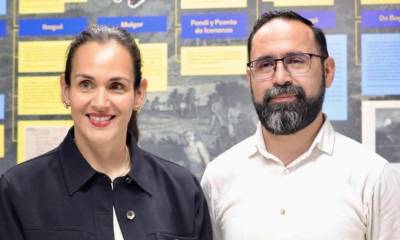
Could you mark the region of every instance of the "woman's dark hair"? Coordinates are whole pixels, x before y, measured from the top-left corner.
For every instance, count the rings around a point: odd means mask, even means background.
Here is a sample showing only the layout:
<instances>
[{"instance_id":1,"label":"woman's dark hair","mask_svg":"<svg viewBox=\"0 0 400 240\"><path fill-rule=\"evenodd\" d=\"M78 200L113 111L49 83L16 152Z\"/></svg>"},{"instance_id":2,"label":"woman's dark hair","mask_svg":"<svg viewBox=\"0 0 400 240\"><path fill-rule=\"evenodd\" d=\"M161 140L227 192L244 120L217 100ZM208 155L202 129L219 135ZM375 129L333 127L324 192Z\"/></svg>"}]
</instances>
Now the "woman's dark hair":
<instances>
[{"instance_id":1,"label":"woman's dark hair","mask_svg":"<svg viewBox=\"0 0 400 240\"><path fill-rule=\"evenodd\" d=\"M135 90L139 89L142 77L141 66L141 56L140 51L132 36L125 30L121 28L107 26L101 25L91 25L79 34L71 43L67 51L67 56L65 70L64 74L67 86L71 85L72 60L78 48L82 45L89 42L106 43L112 40L116 41L120 44L127 49L132 59L133 68L134 72L134 88ZM131 118L128 124L128 129L132 132L137 142L139 138L139 131L137 123L137 111L133 110Z\"/></svg>"},{"instance_id":2,"label":"woman's dark hair","mask_svg":"<svg viewBox=\"0 0 400 240\"><path fill-rule=\"evenodd\" d=\"M320 54L325 58L329 57L327 46L325 35L321 29L314 26L312 22L293 11L283 10L281 11L272 11L262 14L260 18L258 19L253 27L252 31L249 36L247 44L248 61L251 61L250 56L252 45L252 41L256 33L263 25L276 18L280 18L292 20L299 21L303 23L311 28L319 48L321 52Z\"/></svg>"}]
</instances>

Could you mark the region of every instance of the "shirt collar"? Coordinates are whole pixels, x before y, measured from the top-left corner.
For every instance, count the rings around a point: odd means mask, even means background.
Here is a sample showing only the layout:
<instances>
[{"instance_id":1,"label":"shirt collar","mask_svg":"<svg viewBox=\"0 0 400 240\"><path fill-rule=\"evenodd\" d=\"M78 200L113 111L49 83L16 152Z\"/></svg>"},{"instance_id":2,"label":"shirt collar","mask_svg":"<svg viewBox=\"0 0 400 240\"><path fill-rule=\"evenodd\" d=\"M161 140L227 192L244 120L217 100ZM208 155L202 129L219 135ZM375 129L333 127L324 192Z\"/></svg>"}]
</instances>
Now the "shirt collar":
<instances>
[{"instance_id":1,"label":"shirt collar","mask_svg":"<svg viewBox=\"0 0 400 240\"><path fill-rule=\"evenodd\" d=\"M72 127L68 132L60 147L60 155L61 163L69 193L71 195L77 191L97 173L89 164L80 152L73 139L74 137L74 128ZM128 132L127 142L130 149L131 157L133 162L132 167L128 175L141 189L151 195L152 191L152 186L150 165L143 155L143 151L137 146L134 136Z\"/></svg>"},{"instance_id":2,"label":"shirt collar","mask_svg":"<svg viewBox=\"0 0 400 240\"><path fill-rule=\"evenodd\" d=\"M64 175L69 193L71 195L84 185L96 172L88 163L84 158L77 147L73 139L74 137L74 128L72 127L68 132L66 136L60 146L60 156L62 168L64 172Z\"/></svg>"},{"instance_id":3,"label":"shirt collar","mask_svg":"<svg viewBox=\"0 0 400 240\"><path fill-rule=\"evenodd\" d=\"M128 174L136 183L142 190L146 192L150 195L152 195L154 187L153 185L155 177L152 170L152 167L148 159L145 158L143 150L138 147L135 137L128 131L128 137L127 142L130 149L131 158L133 162L132 163L130 172Z\"/></svg>"},{"instance_id":4,"label":"shirt collar","mask_svg":"<svg viewBox=\"0 0 400 240\"><path fill-rule=\"evenodd\" d=\"M324 122L319 131L316 137L308 150L302 155L309 155L313 150L316 147L327 154L332 155L333 151L335 139L335 131L331 123L325 114L324 116ZM251 155L259 153L268 158L273 159L279 161L277 158L266 150L265 144L262 132L262 126L260 122L257 123L257 129L255 133L252 137L254 148L252 148Z\"/></svg>"},{"instance_id":5,"label":"shirt collar","mask_svg":"<svg viewBox=\"0 0 400 240\"><path fill-rule=\"evenodd\" d=\"M334 146L335 142L335 131L331 123L327 117L328 116L324 115L324 122L320 129L318 134L314 141L314 142L311 147L312 148L315 146L322 151L330 155L333 153Z\"/></svg>"}]
</instances>

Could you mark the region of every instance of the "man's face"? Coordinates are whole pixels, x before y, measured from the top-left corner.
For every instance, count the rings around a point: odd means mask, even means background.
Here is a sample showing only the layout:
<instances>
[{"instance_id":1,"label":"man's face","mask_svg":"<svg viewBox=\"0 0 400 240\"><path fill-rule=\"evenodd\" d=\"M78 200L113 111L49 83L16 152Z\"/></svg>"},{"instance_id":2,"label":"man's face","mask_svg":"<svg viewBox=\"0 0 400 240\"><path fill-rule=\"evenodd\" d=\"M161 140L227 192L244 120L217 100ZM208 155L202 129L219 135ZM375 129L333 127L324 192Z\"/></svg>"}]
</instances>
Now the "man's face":
<instances>
[{"instance_id":1,"label":"man's face","mask_svg":"<svg viewBox=\"0 0 400 240\"><path fill-rule=\"evenodd\" d=\"M318 57L311 57L311 65L309 71L301 74L292 75L284 67L282 61L277 62L276 68L272 78L259 80L252 78L251 70L247 70L247 76L250 84L253 101L256 111L263 126L269 131L278 135L285 135L292 134L308 126L317 116L321 111L326 86L330 86L334 74L334 64L333 60L329 58L323 61ZM321 55L316 43L312 30L304 24L298 21L277 18L272 20L259 29L252 40L251 61L262 57L281 58L296 53L309 53Z\"/></svg>"}]
</instances>

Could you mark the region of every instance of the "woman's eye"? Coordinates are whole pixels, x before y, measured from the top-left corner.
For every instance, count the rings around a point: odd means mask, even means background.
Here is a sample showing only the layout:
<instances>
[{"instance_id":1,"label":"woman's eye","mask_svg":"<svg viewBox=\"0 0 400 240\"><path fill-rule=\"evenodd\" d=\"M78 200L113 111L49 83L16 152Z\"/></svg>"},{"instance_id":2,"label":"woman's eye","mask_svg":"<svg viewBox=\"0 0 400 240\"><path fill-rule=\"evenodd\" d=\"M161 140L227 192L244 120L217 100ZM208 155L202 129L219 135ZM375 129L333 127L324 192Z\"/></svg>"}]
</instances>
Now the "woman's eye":
<instances>
[{"instance_id":1,"label":"woman's eye","mask_svg":"<svg viewBox=\"0 0 400 240\"><path fill-rule=\"evenodd\" d=\"M81 81L79 84L80 88L87 90L92 88L92 83L88 80L83 80L85 81Z\"/></svg>"},{"instance_id":2,"label":"woman's eye","mask_svg":"<svg viewBox=\"0 0 400 240\"><path fill-rule=\"evenodd\" d=\"M124 85L121 83L117 82L113 82L110 87L112 90L122 90L124 89Z\"/></svg>"}]
</instances>

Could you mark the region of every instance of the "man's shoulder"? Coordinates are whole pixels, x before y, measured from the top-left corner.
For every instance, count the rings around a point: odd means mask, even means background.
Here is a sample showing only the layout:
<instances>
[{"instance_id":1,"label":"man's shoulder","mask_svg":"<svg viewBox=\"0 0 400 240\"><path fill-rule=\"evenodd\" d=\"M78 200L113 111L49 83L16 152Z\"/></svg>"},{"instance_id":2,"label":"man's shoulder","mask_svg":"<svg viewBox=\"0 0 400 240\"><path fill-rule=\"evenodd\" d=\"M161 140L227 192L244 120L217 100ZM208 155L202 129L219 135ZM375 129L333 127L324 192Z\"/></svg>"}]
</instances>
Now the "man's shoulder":
<instances>
[{"instance_id":1,"label":"man's shoulder","mask_svg":"<svg viewBox=\"0 0 400 240\"><path fill-rule=\"evenodd\" d=\"M253 154L255 153L256 149L256 147L254 139L254 135L243 140L224 152L218 156L209 164L211 167L215 165L215 167L222 165L231 165L236 162L240 162L247 159Z\"/></svg>"},{"instance_id":2,"label":"man's shoulder","mask_svg":"<svg viewBox=\"0 0 400 240\"><path fill-rule=\"evenodd\" d=\"M345 164L350 168L352 167L358 171L364 170L370 172L378 172L382 170L388 163L388 161L369 148L365 145L359 142L340 133L335 133L335 140L334 155L337 160L341 161Z\"/></svg>"},{"instance_id":3,"label":"man's shoulder","mask_svg":"<svg viewBox=\"0 0 400 240\"><path fill-rule=\"evenodd\" d=\"M249 137L238 143L231 148L224 152L208 164L204 173L202 181L207 181L206 179L210 178L217 179L223 181L231 179L241 173L241 166L256 152L256 148L254 139L254 135Z\"/></svg>"},{"instance_id":4,"label":"man's shoulder","mask_svg":"<svg viewBox=\"0 0 400 240\"><path fill-rule=\"evenodd\" d=\"M336 132L335 135L335 150L343 154L348 154L346 155L353 156L357 154L357 155L365 157L369 159L373 159L378 158L380 162L381 160L385 161L382 157L377 154L371 149L367 146L363 144L352 138L346 136L340 133Z\"/></svg>"}]
</instances>

